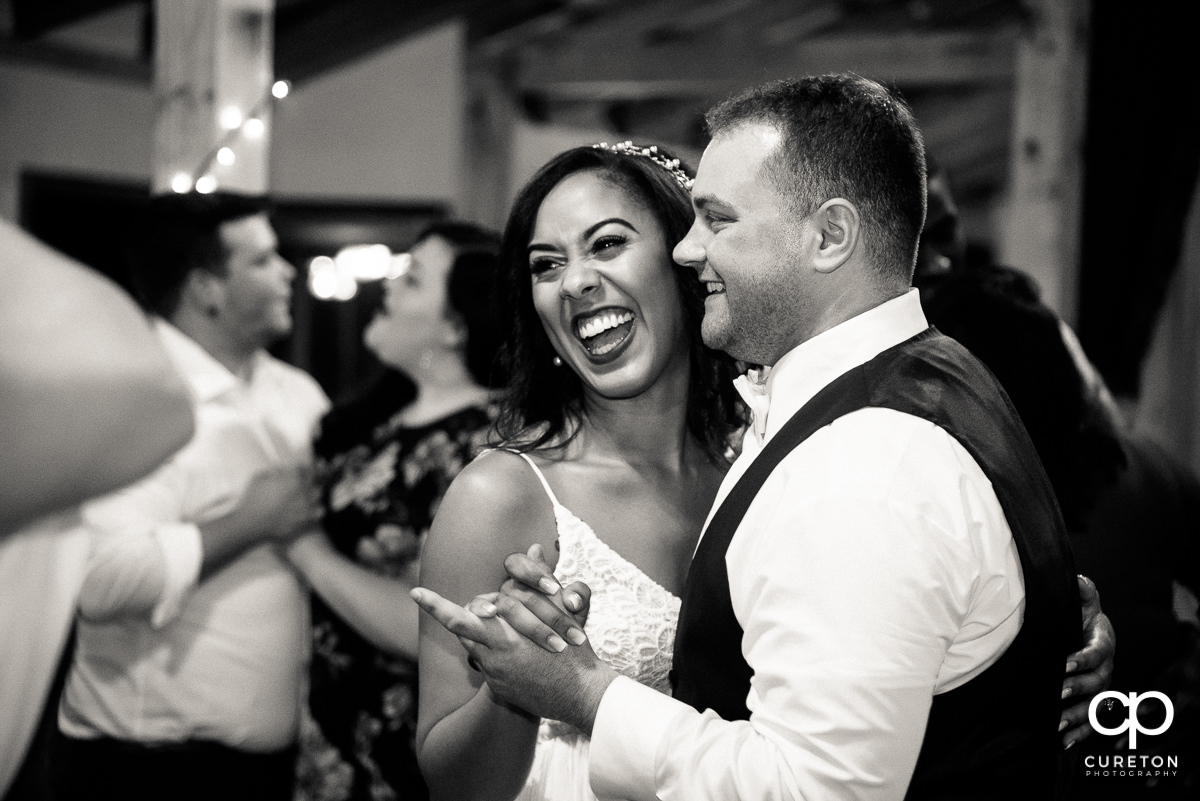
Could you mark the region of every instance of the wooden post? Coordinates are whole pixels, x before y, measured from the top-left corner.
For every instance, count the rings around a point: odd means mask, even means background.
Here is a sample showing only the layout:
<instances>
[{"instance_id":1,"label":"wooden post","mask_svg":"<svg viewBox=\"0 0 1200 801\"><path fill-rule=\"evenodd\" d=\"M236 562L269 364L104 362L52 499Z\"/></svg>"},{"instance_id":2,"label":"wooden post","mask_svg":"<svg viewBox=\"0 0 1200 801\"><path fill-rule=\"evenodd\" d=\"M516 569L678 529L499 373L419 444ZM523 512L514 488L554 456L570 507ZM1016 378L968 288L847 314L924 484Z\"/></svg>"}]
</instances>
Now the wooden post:
<instances>
[{"instance_id":1,"label":"wooden post","mask_svg":"<svg viewBox=\"0 0 1200 801\"><path fill-rule=\"evenodd\" d=\"M1077 315L1082 194L1082 150L1086 116L1088 0L1027 0L1031 23L1018 42L1014 77L1014 126L1011 151L1009 212L1000 239L1000 260L1030 273L1040 284L1045 302L1071 324Z\"/></svg>"},{"instance_id":2,"label":"wooden post","mask_svg":"<svg viewBox=\"0 0 1200 801\"><path fill-rule=\"evenodd\" d=\"M510 61L505 55L491 57L469 55L467 67L467 112L465 116L466 130L463 139L463 167L460 179L462 185L459 215L464 218L500 230L504 227L512 197L513 130L519 113L513 96Z\"/></svg>"},{"instance_id":3,"label":"wooden post","mask_svg":"<svg viewBox=\"0 0 1200 801\"><path fill-rule=\"evenodd\" d=\"M153 162L152 183L154 192L223 189L263 194L268 188L268 164L273 74L273 0L155 0L156 42L154 90L157 109Z\"/></svg>"}]
</instances>

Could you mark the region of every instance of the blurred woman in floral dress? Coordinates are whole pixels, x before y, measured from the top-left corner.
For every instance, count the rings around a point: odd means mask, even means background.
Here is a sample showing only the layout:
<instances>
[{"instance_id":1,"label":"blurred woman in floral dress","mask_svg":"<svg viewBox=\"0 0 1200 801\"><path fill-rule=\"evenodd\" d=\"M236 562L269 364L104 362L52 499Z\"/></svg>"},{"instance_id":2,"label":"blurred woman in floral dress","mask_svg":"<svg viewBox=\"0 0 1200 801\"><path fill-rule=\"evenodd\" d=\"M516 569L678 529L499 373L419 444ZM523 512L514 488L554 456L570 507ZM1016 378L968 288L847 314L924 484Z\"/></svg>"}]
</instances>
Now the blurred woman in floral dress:
<instances>
[{"instance_id":1,"label":"blurred woman in floral dress","mask_svg":"<svg viewBox=\"0 0 1200 801\"><path fill-rule=\"evenodd\" d=\"M495 235L465 223L440 223L424 231L411 249L410 270L385 284L383 305L364 333L365 344L390 370L358 399L337 408L325 419L316 445L325 529L295 540L285 553L313 590L313 647L309 706L312 716L302 741L297 798L321 801L348 799L424 799L428 795L415 760L417 609L407 591L416 584L419 550L446 487L484 445L492 422L488 388L498 377L491 372L499 336L489 305L498 244Z\"/></svg>"}]
</instances>

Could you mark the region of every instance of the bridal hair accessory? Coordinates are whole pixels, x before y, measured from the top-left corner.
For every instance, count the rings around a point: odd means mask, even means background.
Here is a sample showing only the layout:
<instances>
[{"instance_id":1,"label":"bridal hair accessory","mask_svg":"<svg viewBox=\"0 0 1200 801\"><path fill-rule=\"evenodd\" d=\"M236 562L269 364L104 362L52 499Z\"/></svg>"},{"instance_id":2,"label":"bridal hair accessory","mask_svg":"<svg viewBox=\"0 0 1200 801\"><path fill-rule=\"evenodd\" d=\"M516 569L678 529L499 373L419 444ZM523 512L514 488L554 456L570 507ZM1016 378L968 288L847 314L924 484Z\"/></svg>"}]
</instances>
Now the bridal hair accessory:
<instances>
[{"instance_id":1,"label":"bridal hair accessory","mask_svg":"<svg viewBox=\"0 0 1200 801\"><path fill-rule=\"evenodd\" d=\"M627 141L610 144L606 142L591 145L596 149L600 149L619 154L648 159L666 170L684 189L691 191L694 180L682 169L680 160L661 153L656 145L641 146Z\"/></svg>"}]
</instances>

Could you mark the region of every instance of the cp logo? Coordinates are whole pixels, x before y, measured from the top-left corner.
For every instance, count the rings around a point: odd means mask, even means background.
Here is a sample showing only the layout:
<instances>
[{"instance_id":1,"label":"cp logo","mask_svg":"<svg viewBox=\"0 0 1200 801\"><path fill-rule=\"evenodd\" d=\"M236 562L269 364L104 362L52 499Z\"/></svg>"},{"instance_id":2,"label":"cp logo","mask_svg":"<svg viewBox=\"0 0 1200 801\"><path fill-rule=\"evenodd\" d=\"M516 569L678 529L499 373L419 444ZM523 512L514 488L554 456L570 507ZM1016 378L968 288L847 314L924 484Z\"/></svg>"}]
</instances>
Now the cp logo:
<instances>
[{"instance_id":1,"label":"cp logo","mask_svg":"<svg viewBox=\"0 0 1200 801\"><path fill-rule=\"evenodd\" d=\"M1129 730L1129 748L1136 751L1136 739L1139 732L1149 735L1157 735L1167 731L1173 720L1174 712L1172 703L1168 697L1161 692L1153 691L1139 694L1135 692L1127 694L1111 691L1099 693L1089 704L1089 721L1095 730L1105 735L1116 735ZM1129 717L1116 728L1106 728L1098 722L1096 712L1098 704L1107 699L1119 700L1129 711ZM1156 698L1164 705L1166 712L1165 720L1159 727L1152 729L1142 727L1138 718L1138 706L1145 698Z\"/></svg>"}]
</instances>

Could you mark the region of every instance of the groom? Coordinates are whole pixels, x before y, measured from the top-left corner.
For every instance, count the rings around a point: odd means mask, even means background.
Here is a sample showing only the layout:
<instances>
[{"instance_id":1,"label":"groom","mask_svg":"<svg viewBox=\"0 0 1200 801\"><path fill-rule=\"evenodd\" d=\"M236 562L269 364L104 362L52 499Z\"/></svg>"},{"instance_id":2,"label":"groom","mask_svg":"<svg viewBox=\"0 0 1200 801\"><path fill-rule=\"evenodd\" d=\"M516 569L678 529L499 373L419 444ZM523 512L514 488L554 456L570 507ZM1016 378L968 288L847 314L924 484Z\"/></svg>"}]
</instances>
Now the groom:
<instances>
[{"instance_id":1,"label":"groom","mask_svg":"<svg viewBox=\"0 0 1200 801\"><path fill-rule=\"evenodd\" d=\"M723 483L689 571L675 645L674 698L615 675L585 644L556 655L496 638L496 628L421 590L413 596L456 634L487 646L467 645L497 696L540 716L568 721L591 735L590 779L599 798L1045 798L1052 794L1058 769L1061 665L1078 641L1079 608L1072 562L1052 492L1022 425L995 380L967 351L929 327L910 279L925 211L925 166L922 139L908 107L882 86L852 75L774 82L742 93L708 112L712 140L700 163L693 191L696 221L673 255L696 270L708 289L702 332L706 344L766 369L739 381L755 417L740 454Z\"/></svg>"}]
</instances>

